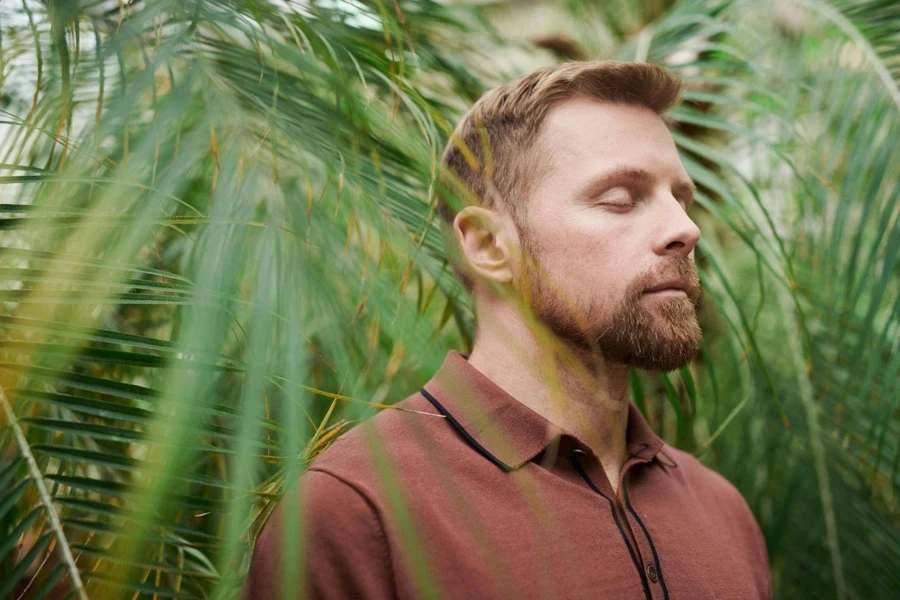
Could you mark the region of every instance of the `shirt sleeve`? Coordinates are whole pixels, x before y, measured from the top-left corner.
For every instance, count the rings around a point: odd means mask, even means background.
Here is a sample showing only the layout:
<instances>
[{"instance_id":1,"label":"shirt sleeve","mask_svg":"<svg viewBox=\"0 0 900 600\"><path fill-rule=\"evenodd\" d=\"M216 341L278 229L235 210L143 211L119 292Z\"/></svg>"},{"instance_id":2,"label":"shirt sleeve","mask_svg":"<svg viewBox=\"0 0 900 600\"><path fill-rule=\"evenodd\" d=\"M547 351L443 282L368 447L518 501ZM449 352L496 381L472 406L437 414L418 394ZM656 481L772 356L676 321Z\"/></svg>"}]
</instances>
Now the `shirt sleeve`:
<instances>
[{"instance_id":1,"label":"shirt sleeve","mask_svg":"<svg viewBox=\"0 0 900 600\"><path fill-rule=\"evenodd\" d=\"M328 472L309 469L298 480L301 512L306 519L298 519L302 533L285 531L285 502L280 503L263 529L251 560L248 576L243 588L243 597L247 600L285 600L297 598L324 599L364 598L377 600L394 598L395 594L391 561L382 523L372 502L361 490ZM295 578L298 590L282 594L284 571L282 545L286 535L298 536L299 554L306 557L300 561L306 568L300 570Z\"/></svg>"}]
</instances>

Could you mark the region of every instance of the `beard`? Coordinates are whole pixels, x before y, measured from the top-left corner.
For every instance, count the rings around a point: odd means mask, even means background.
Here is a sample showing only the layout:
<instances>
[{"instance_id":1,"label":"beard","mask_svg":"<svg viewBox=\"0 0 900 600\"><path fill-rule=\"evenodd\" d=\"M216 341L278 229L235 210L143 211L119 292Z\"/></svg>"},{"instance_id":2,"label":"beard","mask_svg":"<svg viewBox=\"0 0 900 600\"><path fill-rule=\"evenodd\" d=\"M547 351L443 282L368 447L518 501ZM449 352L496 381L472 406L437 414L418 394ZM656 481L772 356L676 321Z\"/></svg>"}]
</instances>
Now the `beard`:
<instances>
[{"instance_id":1,"label":"beard","mask_svg":"<svg viewBox=\"0 0 900 600\"><path fill-rule=\"evenodd\" d=\"M525 253L519 287L536 318L574 350L594 354L599 353L610 361L646 370L669 371L682 367L698 356L703 334L696 315L702 293L696 268L690 259L672 259L657 272L646 273L634 279L616 305L611 306L608 298L581 298L575 285L572 293L564 294L562 286L551 285L548 271L540 266L538 255L527 235L520 235ZM686 296L644 298L644 290L663 281L676 278L684 281Z\"/></svg>"}]
</instances>

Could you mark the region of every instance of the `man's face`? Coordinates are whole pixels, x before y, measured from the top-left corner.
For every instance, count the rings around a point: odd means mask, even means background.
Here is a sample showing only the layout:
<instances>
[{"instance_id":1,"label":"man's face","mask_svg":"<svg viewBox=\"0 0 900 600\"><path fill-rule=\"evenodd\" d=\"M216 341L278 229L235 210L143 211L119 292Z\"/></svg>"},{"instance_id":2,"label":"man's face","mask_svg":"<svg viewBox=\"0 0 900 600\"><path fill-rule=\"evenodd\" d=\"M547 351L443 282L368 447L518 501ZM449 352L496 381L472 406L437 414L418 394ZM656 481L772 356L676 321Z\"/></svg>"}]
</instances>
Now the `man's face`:
<instances>
[{"instance_id":1,"label":"man's face","mask_svg":"<svg viewBox=\"0 0 900 600\"><path fill-rule=\"evenodd\" d=\"M573 348L599 350L606 359L648 370L671 370L683 366L698 353L702 334L695 312L702 294L692 254L701 232L685 212L692 199L692 185L664 121L650 109L620 104L607 104L581 98L568 101L549 111L542 131L555 164L536 186L518 226L523 250L534 258L535 264L526 259L516 275L518 289L530 295L529 302L536 316ZM674 280L684 289L652 293L647 289Z\"/></svg>"}]
</instances>

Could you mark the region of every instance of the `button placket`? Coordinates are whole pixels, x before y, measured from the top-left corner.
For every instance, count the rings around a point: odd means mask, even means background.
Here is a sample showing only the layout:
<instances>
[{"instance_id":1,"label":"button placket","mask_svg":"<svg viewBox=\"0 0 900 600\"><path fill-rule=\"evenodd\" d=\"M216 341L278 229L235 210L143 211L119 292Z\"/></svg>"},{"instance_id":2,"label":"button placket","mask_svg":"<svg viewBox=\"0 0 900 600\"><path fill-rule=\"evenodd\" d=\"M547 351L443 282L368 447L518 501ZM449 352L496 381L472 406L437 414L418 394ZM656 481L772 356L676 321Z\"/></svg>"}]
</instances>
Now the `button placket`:
<instances>
[{"instance_id":1,"label":"button placket","mask_svg":"<svg viewBox=\"0 0 900 600\"><path fill-rule=\"evenodd\" d=\"M626 518L631 526L639 550L645 561L645 572L647 580L651 583L650 591L653 597L668 600L669 596L659 561L660 560L647 527L632 504L628 490L626 477L623 475L622 485L624 498L626 506Z\"/></svg>"},{"instance_id":2,"label":"button placket","mask_svg":"<svg viewBox=\"0 0 900 600\"><path fill-rule=\"evenodd\" d=\"M612 492L608 479L602 470L598 473L598 478L601 483L602 490L597 486L585 470L579 461L588 454L582 449L574 447L568 454L570 462L579 475L588 485L591 489L607 501L613 518L631 558L647 600L652 600L657 597L658 591L654 593L647 581L645 573L642 567L643 559L639 554L637 543L641 539L634 535L631 541L622 524L627 527L630 521L624 506L620 510ZM636 545L631 545L633 540Z\"/></svg>"}]
</instances>

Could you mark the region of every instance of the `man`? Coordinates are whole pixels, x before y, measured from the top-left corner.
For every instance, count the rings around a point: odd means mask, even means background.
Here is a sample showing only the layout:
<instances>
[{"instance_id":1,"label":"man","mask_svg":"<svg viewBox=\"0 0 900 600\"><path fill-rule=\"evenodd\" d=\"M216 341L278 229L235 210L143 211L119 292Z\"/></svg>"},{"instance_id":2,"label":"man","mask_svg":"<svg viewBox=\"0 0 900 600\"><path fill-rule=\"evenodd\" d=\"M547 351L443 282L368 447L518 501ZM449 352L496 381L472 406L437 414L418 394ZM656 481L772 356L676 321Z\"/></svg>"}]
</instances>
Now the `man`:
<instances>
[{"instance_id":1,"label":"man","mask_svg":"<svg viewBox=\"0 0 900 600\"><path fill-rule=\"evenodd\" d=\"M474 296L478 326L472 353L450 352L436 375L418 392L345 434L318 458L300 480L305 559L296 565L300 596L319 598L552 598L675 599L770 598L766 543L744 499L727 480L658 438L629 399L629 367L668 371L687 364L698 352L702 335L695 313L701 293L693 255L701 233L688 214L694 189L661 113L675 104L683 90L679 79L658 65L611 62L571 62L542 70L486 93L462 119L444 154L444 162L471 201L458 212L445 203L441 213L453 233L460 276ZM252 598L275 598L286 573L281 552L286 508L279 506L259 540L246 588Z\"/></svg>"}]
</instances>

